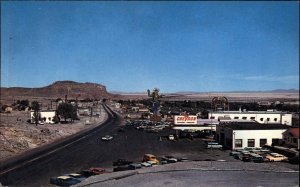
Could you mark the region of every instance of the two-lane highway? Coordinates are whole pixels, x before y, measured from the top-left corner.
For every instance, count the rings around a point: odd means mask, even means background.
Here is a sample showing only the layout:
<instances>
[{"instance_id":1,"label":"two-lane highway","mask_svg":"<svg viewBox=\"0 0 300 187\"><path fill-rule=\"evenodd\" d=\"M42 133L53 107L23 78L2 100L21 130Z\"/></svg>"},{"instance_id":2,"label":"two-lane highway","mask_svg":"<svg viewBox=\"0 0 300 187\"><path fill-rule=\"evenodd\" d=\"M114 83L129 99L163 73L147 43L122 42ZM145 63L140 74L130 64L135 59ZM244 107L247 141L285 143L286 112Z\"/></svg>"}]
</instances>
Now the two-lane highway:
<instances>
[{"instance_id":1,"label":"two-lane highway","mask_svg":"<svg viewBox=\"0 0 300 187\"><path fill-rule=\"evenodd\" d=\"M61 174L77 171L84 168L99 165L102 163L106 162L106 158L105 153L111 152L111 149L109 145L110 142L101 142L101 137L107 134L112 134L120 123L120 118L109 109L106 106L105 109L108 114L108 120L103 124L97 127L90 132L84 133L77 137L73 137L70 139L53 147L48 148L47 150L43 150L37 153L34 151L31 153L27 153L24 157L20 157L12 163L1 163L0 182L4 185L8 185L37 186L49 184L49 177ZM5 166L5 164L10 166Z\"/></svg>"}]
</instances>

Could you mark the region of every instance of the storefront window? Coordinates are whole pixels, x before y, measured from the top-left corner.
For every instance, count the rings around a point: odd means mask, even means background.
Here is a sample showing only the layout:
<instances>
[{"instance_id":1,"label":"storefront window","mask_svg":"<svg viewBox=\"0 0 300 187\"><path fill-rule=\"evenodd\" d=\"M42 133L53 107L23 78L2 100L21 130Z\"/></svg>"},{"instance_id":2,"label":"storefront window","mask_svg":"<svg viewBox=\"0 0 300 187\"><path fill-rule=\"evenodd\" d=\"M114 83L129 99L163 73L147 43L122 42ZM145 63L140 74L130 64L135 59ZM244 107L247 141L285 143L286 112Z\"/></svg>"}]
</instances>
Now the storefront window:
<instances>
[{"instance_id":1,"label":"storefront window","mask_svg":"<svg viewBox=\"0 0 300 187\"><path fill-rule=\"evenodd\" d=\"M253 139L248 139L248 146L246 147L255 147L255 140Z\"/></svg>"},{"instance_id":2,"label":"storefront window","mask_svg":"<svg viewBox=\"0 0 300 187\"><path fill-rule=\"evenodd\" d=\"M235 147L237 148L238 147L242 147L242 139L235 139Z\"/></svg>"}]
</instances>

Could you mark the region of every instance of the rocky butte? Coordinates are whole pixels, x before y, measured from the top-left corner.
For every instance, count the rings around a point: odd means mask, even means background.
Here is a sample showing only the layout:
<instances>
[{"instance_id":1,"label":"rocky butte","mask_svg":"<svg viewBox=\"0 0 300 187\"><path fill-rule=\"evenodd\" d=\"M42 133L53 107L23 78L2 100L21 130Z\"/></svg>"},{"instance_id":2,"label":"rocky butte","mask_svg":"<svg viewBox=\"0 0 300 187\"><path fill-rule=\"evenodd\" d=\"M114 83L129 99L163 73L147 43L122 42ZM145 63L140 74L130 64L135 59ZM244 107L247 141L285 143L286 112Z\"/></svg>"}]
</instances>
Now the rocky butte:
<instances>
[{"instance_id":1,"label":"rocky butte","mask_svg":"<svg viewBox=\"0 0 300 187\"><path fill-rule=\"evenodd\" d=\"M58 98L64 98L66 94L67 96L68 94L68 98L73 98L80 97L81 99L88 98L95 99L110 98L114 96L113 94L108 93L105 86L100 84L85 82L87 83L82 83L71 81L57 81L50 85L44 87L36 88L13 87L9 88L4 88L6 87L1 88L1 97L2 99L7 98L7 99L11 97L35 97Z\"/></svg>"}]
</instances>

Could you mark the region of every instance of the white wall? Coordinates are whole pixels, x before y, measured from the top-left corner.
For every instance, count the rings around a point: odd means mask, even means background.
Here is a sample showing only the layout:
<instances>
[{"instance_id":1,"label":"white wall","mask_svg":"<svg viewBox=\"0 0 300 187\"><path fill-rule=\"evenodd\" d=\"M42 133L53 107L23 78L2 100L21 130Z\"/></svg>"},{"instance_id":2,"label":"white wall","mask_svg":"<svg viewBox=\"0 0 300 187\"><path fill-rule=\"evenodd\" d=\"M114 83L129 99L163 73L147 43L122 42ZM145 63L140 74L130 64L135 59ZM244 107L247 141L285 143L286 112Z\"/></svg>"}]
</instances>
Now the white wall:
<instances>
[{"instance_id":1,"label":"white wall","mask_svg":"<svg viewBox=\"0 0 300 187\"><path fill-rule=\"evenodd\" d=\"M209 113L209 119L212 117L214 117L214 119L218 119L220 117L230 117L231 119L235 119L236 116L240 120L244 117L246 117L246 119L244 119L250 121L252 116L256 122L257 121L259 123L276 123L281 124L292 125L292 114L271 113L258 113L250 112L232 113L220 112L222 113L212 112L214 113ZM269 118L269 121L266 119ZM262 117L262 121L261 119Z\"/></svg>"},{"instance_id":2,"label":"white wall","mask_svg":"<svg viewBox=\"0 0 300 187\"><path fill-rule=\"evenodd\" d=\"M46 121L43 122L47 123L55 123L52 121L55 116L55 111L40 111L41 118L42 120L45 116L46 120ZM33 119L33 115L34 113L32 110L30 114L31 115L31 119Z\"/></svg>"},{"instance_id":3,"label":"white wall","mask_svg":"<svg viewBox=\"0 0 300 187\"><path fill-rule=\"evenodd\" d=\"M233 139L233 149L235 148L234 145L235 147L234 141L235 143L235 139L242 139L242 148L247 147L248 145L248 139L255 139L255 147L260 147L260 139L267 139L267 144L270 145L272 144L272 139L281 139L283 138L282 133L286 131L286 129L279 130L275 129L277 130L233 130L232 141Z\"/></svg>"}]
</instances>

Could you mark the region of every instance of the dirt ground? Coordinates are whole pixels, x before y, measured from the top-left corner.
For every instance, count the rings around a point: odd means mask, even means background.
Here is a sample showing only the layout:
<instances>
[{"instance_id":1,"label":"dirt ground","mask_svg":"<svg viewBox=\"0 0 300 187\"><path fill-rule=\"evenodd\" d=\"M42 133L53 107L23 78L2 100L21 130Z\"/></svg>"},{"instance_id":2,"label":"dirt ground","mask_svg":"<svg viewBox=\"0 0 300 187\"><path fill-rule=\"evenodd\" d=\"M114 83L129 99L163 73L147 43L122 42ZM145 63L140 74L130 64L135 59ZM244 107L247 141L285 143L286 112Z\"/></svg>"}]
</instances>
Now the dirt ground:
<instances>
[{"instance_id":1,"label":"dirt ground","mask_svg":"<svg viewBox=\"0 0 300 187\"><path fill-rule=\"evenodd\" d=\"M37 147L43 145L47 144L65 137L76 133L84 129L94 127L98 124L102 122L107 118L107 114L104 112L98 117L80 117L80 120L74 122L69 124L49 124L39 125L31 124L26 122L30 117L30 112L22 111L12 111L12 113L0 113L0 161L10 158L26 151ZM89 124L85 123L90 120Z\"/></svg>"}]
</instances>

